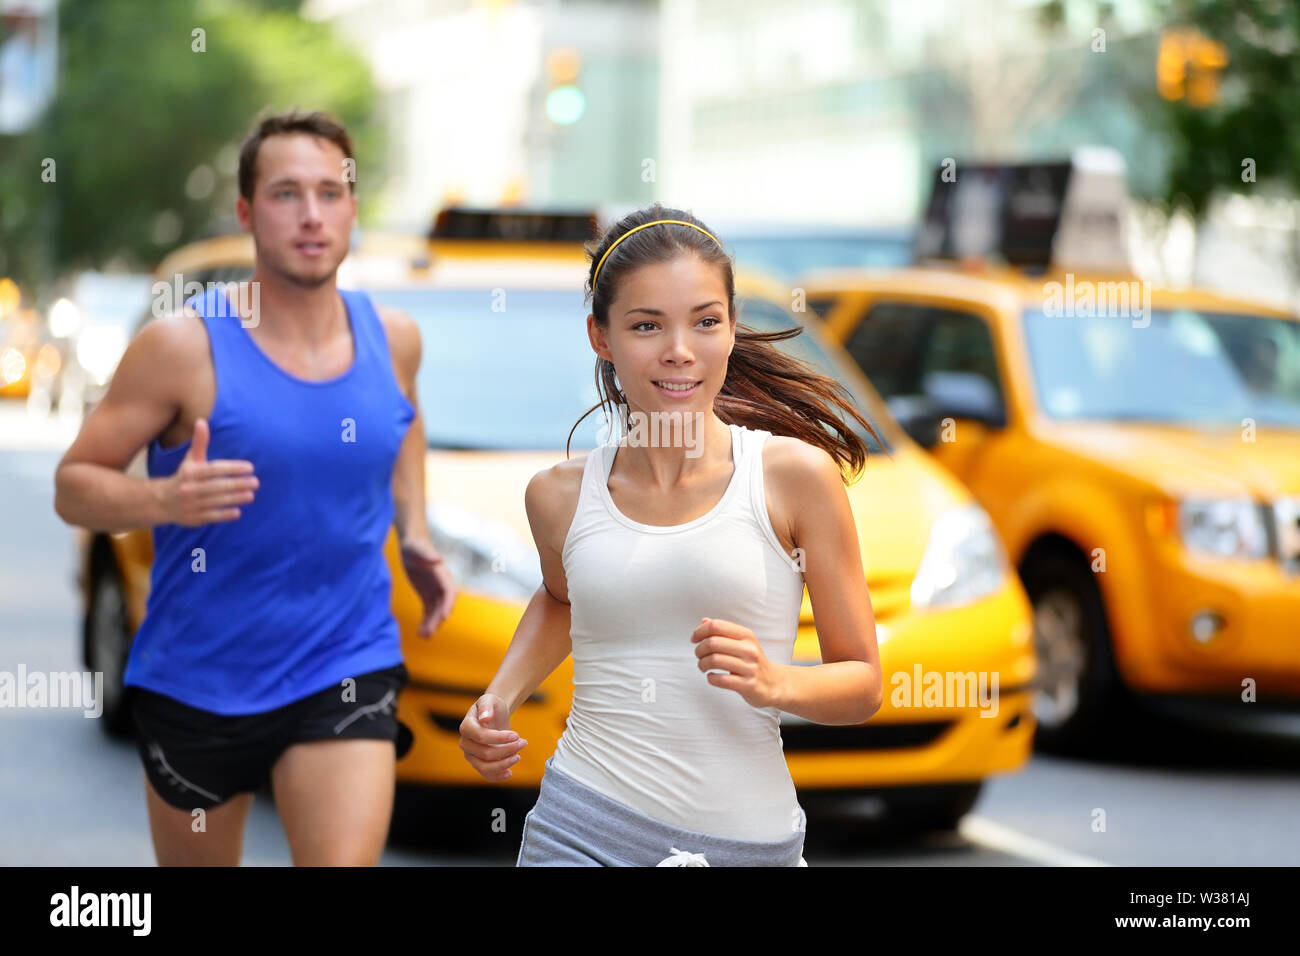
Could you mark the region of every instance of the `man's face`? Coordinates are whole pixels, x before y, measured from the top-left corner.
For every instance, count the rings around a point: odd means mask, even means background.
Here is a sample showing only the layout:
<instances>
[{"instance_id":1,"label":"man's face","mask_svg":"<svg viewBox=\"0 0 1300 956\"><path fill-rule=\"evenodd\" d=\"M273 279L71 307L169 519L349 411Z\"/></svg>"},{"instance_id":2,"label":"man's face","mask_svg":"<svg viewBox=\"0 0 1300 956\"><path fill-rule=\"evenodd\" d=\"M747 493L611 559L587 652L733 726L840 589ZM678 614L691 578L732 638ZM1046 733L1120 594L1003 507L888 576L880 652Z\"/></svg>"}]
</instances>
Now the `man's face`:
<instances>
[{"instance_id":1,"label":"man's face","mask_svg":"<svg viewBox=\"0 0 1300 956\"><path fill-rule=\"evenodd\" d=\"M237 215L242 228L253 235L259 267L272 270L292 282L310 289L331 280L347 253L356 212L356 202L344 177L346 158L340 148L328 140L307 134L296 133L271 136L262 142L258 152L252 203L241 197L237 203Z\"/></svg>"}]
</instances>

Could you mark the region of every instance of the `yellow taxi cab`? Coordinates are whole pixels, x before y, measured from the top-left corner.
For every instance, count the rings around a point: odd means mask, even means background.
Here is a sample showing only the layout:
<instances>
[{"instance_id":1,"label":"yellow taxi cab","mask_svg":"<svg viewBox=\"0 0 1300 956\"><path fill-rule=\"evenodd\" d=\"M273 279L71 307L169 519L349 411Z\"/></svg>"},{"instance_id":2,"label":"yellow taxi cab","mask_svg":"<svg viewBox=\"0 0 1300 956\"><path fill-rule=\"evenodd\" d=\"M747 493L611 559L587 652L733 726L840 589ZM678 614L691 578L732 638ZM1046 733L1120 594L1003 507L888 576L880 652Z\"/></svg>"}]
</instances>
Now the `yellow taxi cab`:
<instances>
[{"instance_id":1,"label":"yellow taxi cab","mask_svg":"<svg viewBox=\"0 0 1300 956\"><path fill-rule=\"evenodd\" d=\"M936 268L818 271L798 282L831 338L843 345L911 435L969 488L991 517L1032 601L1041 685L1034 704L1040 744L1061 747L1093 744L1134 699L1190 709L1275 703L1283 709L1300 694L1300 323L1288 312L1206 291L1156 288L1125 271L1114 224L1095 209L1110 201L1086 190L1086 170L1076 168L1054 211L1040 187L1034 203L1024 201L1030 165L986 168L984 208L1002 211L1003 232L991 240L1003 263L990 267L959 248L950 214L963 200L930 201L927 254L950 254ZM1026 235L1051 236L1039 223L1006 224L1014 209L1037 208L1056 219L1056 243L1024 242ZM1089 221L1111 224L1085 241L1070 215L1091 204ZM1087 260L1077 272L1065 267L1070 259ZM1003 204L988 200L1000 188Z\"/></svg>"},{"instance_id":2,"label":"yellow taxi cab","mask_svg":"<svg viewBox=\"0 0 1300 956\"><path fill-rule=\"evenodd\" d=\"M12 343L0 344L0 397L23 398L27 397L31 391L32 369L33 364L30 358L30 351Z\"/></svg>"},{"instance_id":3,"label":"yellow taxi cab","mask_svg":"<svg viewBox=\"0 0 1300 956\"><path fill-rule=\"evenodd\" d=\"M0 397L26 398L30 392L38 343L38 317L34 310L21 308L22 295L17 283L7 277L0 277Z\"/></svg>"},{"instance_id":4,"label":"yellow taxi cab","mask_svg":"<svg viewBox=\"0 0 1300 956\"><path fill-rule=\"evenodd\" d=\"M563 458L571 428L597 400L582 291L588 267L580 238L591 233L590 220L462 212L442 219L430 242L401 236L363 244L340 268L339 285L364 288L377 304L403 309L419 323L425 344L418 385L429 450L426 464L428 517L435 543L448 560L460 591L454 611L430 640L416 636L421 604L404 577L393 533L386 546L393 581L392 600L412 681L399 700L399 716L414 732L414 745L397 769L399 783L459 791L489 787L464 759L458 743L460 721L495 673L541 575L524 508L524 489L533 474ZM960 484L919 450L893 422L859 371L817 329L808 329L782 346L838 378L882 436L883 446L863 435L872 451L863 477L849 489L877 622L885 691L882 709L862 726L822 726L783 716L784 750L802 799L880 791L887 810L913 825L951 826L969 809L988 775L1017 770L1028 760L1033 731L1029 689L1035 668L1028 603L986 516ZM131 637L145 612L151 537L144 529L116 535L87 535L82 576L87 602L85 639L88 664L105 672L105 716L126 732L119 682ZM531 742L505 788L536 790L569 713L572 687L572 661L565 661L516 712L511 726ZM181 249L158 268L160 280L225 281L248 276L254 259L250 240L237 237ZM759 331L802 327L783 291L757 276L737 275L742 323ZM820 664L815 625L806 594L794 655L797 663ZM607 439L608 429L592 416L573 435L571 453L583 454Z\"/></svg>"}]
</instances>

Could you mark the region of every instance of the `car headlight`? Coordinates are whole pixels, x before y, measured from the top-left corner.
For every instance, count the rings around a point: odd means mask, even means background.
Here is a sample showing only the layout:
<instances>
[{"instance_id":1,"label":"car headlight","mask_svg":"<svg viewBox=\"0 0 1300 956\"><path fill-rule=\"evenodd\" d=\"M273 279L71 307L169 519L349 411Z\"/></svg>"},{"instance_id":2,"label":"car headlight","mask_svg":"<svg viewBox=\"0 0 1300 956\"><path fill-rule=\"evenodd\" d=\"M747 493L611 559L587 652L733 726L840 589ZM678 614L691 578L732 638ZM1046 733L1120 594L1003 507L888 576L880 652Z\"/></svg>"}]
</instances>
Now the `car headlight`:
<instances>
[{"instance_id":1,"label":"car headlight","mask_svg":"<svg viewBox=\"0 0 1300 956\"><path fill-rule=\"evenodd\" d=\"M444 557L459 588L511 600L527 601L542 583L540 562L534 546L523 541L508 525L484 518L468 510L449 504L432 504L426 509L434 545Z\"/></svg>"},{"instance_id":2,"label":"car headlight","mask_svg":"<svg viewBox=\"0 0 1300 956\"><path fill-rule=\"evenodd\" d=\"M912 606L921 609L949 608L969 603L994 592L1002 585L1007 571L1005 552L986 512L977 505L972 504L953 509L941 514L934 524L911 588Z\"/></svg>"},{"instance_id":3,"label":"car headlight","mask_svg":"<svg viewBox=\"0 0 1300 956\"><path fill-rule=\"evenodd\" d=\"M1267 558L1269 551L1268 534L1260 508L1249 498L1227 499L1189 499L1181 501L1179 507L1179 532L1184 545L1189 551L1221 557L1246 558Z\"/></svg>"},{"instance_id":4,"label":"car headlight","mask_svg":"<svg viewBox=\"0 0 1300 956\"><path fill-rule=\"evenodd\" d=\"M12 347L7 347L0 351L0 386L16 383L22 379L27 371L27 362L22 352Z\"/></svg>"},{"instance_id":5,"label":"car headlight","mask_svg":"<svg viewBox=\"0 0 1300 956\"><path fill-rule=\"evenodd\" d=\"M90 325L83 329L77 341L75 352L77 359L90 375L96 385L105 384L111 377L128 343L127 335L120 327L108 325Z\"/></svg>"}]
</instances>

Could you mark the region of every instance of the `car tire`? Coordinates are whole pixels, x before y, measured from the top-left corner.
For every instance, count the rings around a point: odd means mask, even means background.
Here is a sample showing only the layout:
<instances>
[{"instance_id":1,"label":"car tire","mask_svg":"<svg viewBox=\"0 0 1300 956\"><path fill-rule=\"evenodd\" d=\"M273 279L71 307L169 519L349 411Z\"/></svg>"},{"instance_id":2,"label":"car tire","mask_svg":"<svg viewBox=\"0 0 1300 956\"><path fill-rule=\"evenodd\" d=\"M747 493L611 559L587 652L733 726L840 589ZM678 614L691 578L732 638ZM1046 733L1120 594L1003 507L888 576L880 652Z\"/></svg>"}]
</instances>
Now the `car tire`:
<instances>
[{"instance_id":1,"label":"car tire","mask_svg":"<svg viewBox=\"0 0 1300 956\"><path fill-rule=\"evenodd\" d=\"M1033 609L1035 646L1038 663L1034 701L1035 745L1041 750L1061 752L1085 752L1098 742L1122 703L1122 686L1114 660L1111 636L1100 588L1083 558L1058 551L1039 554L1022 569L1022 580Z\"/></svg>"},{"instance_id":2,"label":"car tire","mask_svg":"<svg viewBox=\"0 0 1300 956\"><path fill-rule=\"evenodd\" d=\"M84 660L89 671L103 674L101 726L112 737L124 739L132 736L134 729L129 696L122 681L133 637L128 620L125 589L112 558L101 558L93 563L88 590L89 596L83 627Z\"/></svg>"}]
</instances>

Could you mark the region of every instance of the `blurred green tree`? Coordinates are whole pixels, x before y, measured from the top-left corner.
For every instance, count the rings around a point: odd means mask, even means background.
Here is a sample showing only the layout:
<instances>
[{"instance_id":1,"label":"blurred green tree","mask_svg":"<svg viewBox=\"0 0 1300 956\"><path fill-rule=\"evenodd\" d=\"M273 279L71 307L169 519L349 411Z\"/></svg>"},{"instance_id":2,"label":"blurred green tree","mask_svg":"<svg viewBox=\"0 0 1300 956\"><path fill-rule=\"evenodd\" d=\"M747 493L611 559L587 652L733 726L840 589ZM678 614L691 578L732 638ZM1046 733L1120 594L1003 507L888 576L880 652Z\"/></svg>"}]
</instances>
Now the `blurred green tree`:
<instances>
[{"instance_id":1,"label":"blurred green tree","mask_svg":"<svg viewBox=\"0 0 1300 956\"><path fill-rule=\"evenodd\" d=\"M1172 206L1182 206L1199 217L1216 191L1253 192L1257 181L1300 195L1300 0L1177 0L1166 6L1166 29L1157 66L1162 93L1161 119L1170 151L1165 201Z\"/></svg>"},{"instance_id":2,"label":"blurred green tree","mask_svg":"<svg viewBox=\"0 0 1300 956\"><path fill-rule=\"evenodd\" d=\"M332 35L328 26L298 18L293 2L262 5L237 0L62 0L59 9L60 70L56 97L35 128L21 135L0 138L0 272L40 287L71 269L112 265L148 270L174 245L232 225L238 145L260 113L292 108L326 110L347 126L355 144L362 216L378 189L382 135L373 118L374 87L364 59Z\"/></svg>"}]
</instances>

